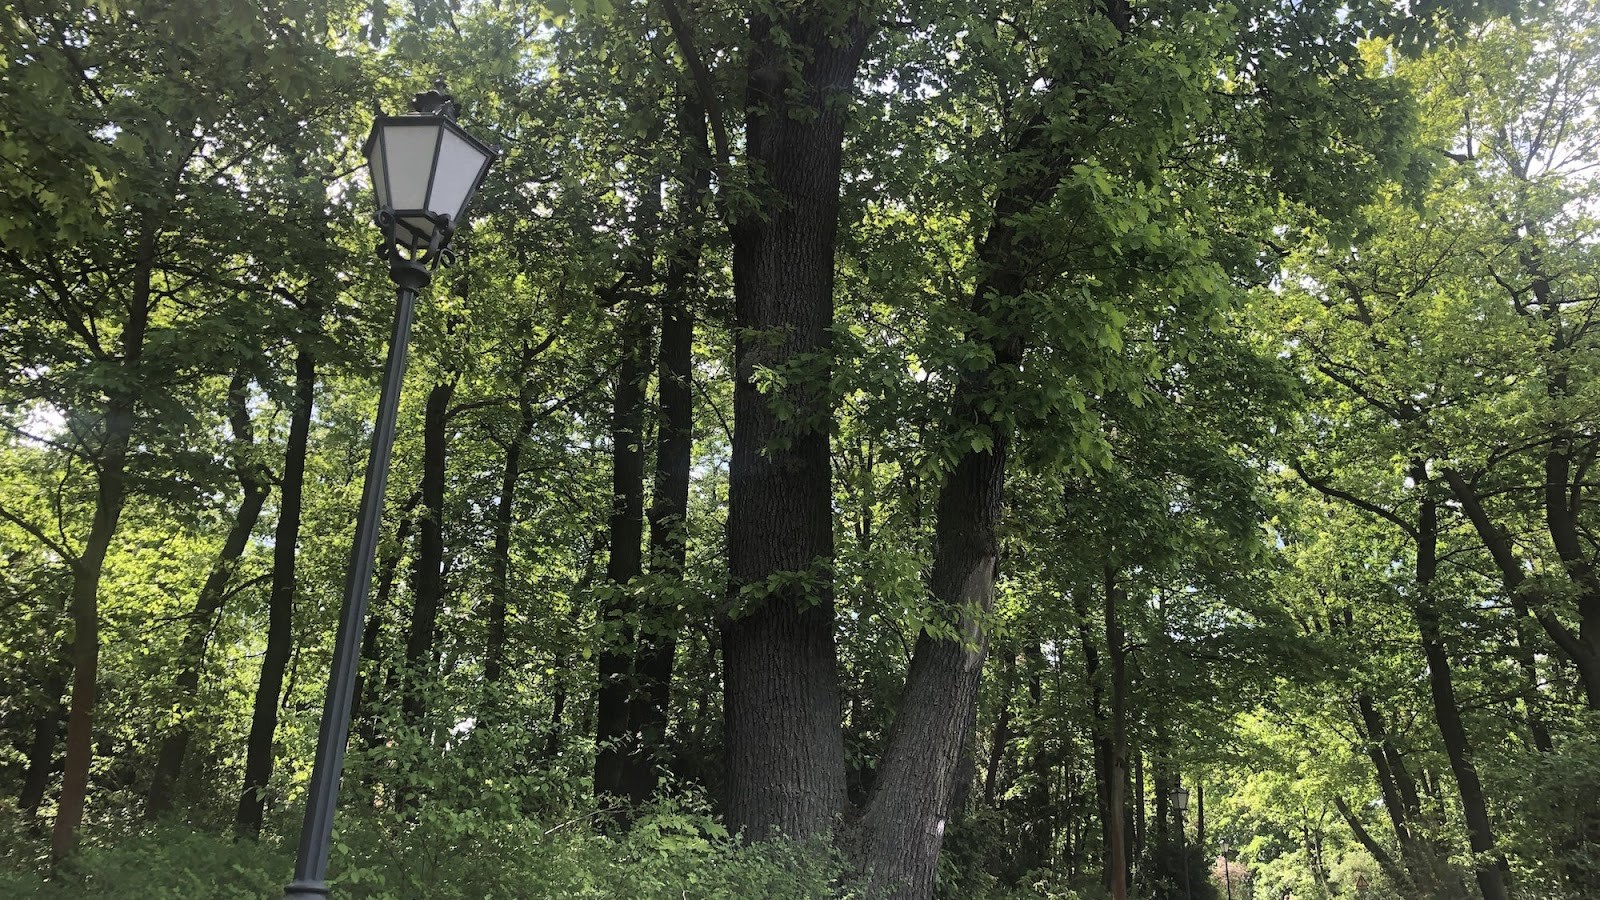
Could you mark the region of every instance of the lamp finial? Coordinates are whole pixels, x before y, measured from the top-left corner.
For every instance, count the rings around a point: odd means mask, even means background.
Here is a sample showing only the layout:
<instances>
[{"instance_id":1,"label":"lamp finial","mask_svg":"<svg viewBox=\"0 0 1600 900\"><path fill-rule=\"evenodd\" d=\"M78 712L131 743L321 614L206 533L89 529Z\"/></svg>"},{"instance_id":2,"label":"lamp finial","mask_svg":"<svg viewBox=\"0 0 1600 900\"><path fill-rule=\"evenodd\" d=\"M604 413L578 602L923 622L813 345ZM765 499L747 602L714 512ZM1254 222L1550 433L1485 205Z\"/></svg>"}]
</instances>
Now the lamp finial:
<instances>
[{"instance_id":1,"label":"lamp finial","mask_svg":"<svg viewBox=\"0 0 1600 900\"><path fill-rule=\"evenodd\" d=\"M446 82L443 76L435 77L433 88L429 91L416 94L412 106L413 110L418 113L432 115L441 115L454 122L459 114L459 105L447 91Z\"/></svg>"}]
</instances>

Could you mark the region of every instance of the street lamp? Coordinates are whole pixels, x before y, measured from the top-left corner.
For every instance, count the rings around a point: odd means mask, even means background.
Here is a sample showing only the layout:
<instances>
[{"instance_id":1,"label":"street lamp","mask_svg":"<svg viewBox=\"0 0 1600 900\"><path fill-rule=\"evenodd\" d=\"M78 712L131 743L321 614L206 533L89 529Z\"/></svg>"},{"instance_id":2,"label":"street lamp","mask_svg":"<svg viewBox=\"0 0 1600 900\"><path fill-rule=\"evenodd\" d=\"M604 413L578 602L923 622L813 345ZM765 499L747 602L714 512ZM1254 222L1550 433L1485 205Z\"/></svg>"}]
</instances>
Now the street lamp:
<instances>
[{"instance_id":1,"label":"street lamp","mask_svg":"<svg viewBox=\"0 0 1600 900\"><path fill-rule=\"evenodd\" d=\"M1185 885L1185 895L1192 900L1192 887L1190 881L1189 862L1184 817L1189 805L1189 791L1180 785L1175 786L1169 795L1169 799L1176 814L1179 833L1180 864L1183 870Z\"/></svg>"},{"instance_id":2,"label":"street lamp","mask_svg":"<svg viewBox=\"0 0 1600 900\"><path fill-rule=\"evenodd\" d=\"M416 293L430 282L433 269L450 261L449 240L498 152L468 135L454 122L459 108L439 78L433 90L415 96L411 115L378 116L365 147L377 205L376 222L384 232L378 256L388 259L397 294L394 328L387 356L338 629L293 882L285 889L285 900L318 900L329 895L326 878L334 817L360 655L359 648L372 576Z\"/></svg>"},{"instance_id":3,"label":"street lamp","mask_svg":"<svg viewBox=\"0 0 1600 900\"><path fill-rule=\"evenodd\" d=\"M1178 786L1173 789L1169 796L1170 801L1175 811L1181 819L1183 815L1187 812L1189 804L1189 793L1188 789Z\"/></svg>"}]
</instances>

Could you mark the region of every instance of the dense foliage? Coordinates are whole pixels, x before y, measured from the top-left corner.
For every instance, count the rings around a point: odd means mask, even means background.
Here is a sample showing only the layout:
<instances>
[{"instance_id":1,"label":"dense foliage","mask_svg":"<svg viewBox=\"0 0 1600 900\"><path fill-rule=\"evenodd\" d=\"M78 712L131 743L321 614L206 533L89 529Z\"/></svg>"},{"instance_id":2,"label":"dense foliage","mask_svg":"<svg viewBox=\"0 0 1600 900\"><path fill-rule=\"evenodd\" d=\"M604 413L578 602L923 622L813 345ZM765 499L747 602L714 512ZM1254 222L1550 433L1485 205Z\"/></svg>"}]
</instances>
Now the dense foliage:
<instances>
[{"instance_id":1,"label":"dense foliage","mask_svg":"<svg viewBox=\"0 0 1600 900\"><path fill-rule=\"evenodd\" d=\"M0 895L258 898L280 890L292 867L393 308L360 147L375 108L396 112L444 72L466 128L503 150L418 310L378 553L333 858L335 894L348 897L1447 898L1578 900L1600 896L1600 530L1591 506L1600 426L1600 8L1588 3L1067 0L949 2L602 0L526 4L456 0L22 0L0 13Z\"/></svg>"}]
</instances>

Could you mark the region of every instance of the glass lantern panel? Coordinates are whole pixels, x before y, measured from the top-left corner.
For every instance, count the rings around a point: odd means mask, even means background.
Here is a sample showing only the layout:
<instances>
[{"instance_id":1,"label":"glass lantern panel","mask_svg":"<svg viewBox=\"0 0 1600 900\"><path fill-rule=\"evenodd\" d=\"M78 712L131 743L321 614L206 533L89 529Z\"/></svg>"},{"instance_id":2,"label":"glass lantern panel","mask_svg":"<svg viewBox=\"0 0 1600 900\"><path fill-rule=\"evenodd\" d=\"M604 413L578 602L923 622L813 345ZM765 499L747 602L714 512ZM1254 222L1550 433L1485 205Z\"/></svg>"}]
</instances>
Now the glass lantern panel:
<instances>
[{"instance_id":1,"label":"glass lantern panel","mask_svg":"<svg viewBox=\"0 0 1600 900\"><path fill-rule=\"evenodd\" d=\"M423 209L440 133L445 129L436 122L424 122L416 124L401 122L389 122L382 125L382 133L375 156L381 158L381 163L374 163L374 170L383 169L387 174L389 189L388 206L394 209Z\"/></svg>"},{"instance_id":2,"label":"glass lantern panel","mask_svg":"<svg viewBox=\"0 0 1600 900\"><path fill-rule=\"evenodd\" d=\"M455 131L447 128L443 130L438 165L428 206L432 213L450 215L452 222L458 222L474 188L491 158L484 150Z\"/></svg>"},{"instance_id":3,"label":"glass lantern panel","mask_svg":"<svg viewBox=\"0 0 1600 900\"><path fill-rule=\"evenodd\" d=\"M389 199L389 186L387 180L387 171L384 164L384 156L381 140L372 141L372 150L369 157L369 173L376 198L376 202L379 209L392 208Z\"/></svg>"}]
</instances>

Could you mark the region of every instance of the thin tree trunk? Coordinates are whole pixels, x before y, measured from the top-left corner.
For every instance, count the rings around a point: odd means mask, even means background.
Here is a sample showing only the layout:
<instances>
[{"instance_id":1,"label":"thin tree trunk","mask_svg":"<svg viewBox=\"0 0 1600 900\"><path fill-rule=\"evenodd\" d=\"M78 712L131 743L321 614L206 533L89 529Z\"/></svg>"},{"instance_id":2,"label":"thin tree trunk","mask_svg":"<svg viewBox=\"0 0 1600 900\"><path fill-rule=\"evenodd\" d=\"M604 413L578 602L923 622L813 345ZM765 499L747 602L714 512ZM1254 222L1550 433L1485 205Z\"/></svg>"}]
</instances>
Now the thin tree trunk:
<instances>
[{"instance_id":1,"label":"thin tree trunk","mask_svg":"<svg viewBox=\"0 0 1600 900\"><path fill-rule=\"evenodd\" d=\"M1111 727L1108 817L1110 824L1107 864L1111 879L1111 895L1114 900L1128 900L1128 862L1124 829L1124 814L1127 760L1126 707L1128 685L1125 661L1125 639L1118 611L1120 591L1116 584L1115 571L1108 566L1106 571L1105 610L1106 645L1110 670L1111 703L1110 722Z\"/></svg>"},{"instance_id":2,"label":"thin tree trunk","mask_svg":"<svg viewBox=\"0 0 1600 900\"><path fill-rule=\"evenodd\" d=\"M176 692L175 701L181 708L192 702L199 684L206 646L212 623L227 597L227 589L246 548L270 489L266 474L249 457L254 444L254 434L247 404L249 377L242 371L233 376L227 398L242 497L228 534L197 597L180 650L183 667L175 680ZM161 745L146 804L146 816L156 817L170 809L174 786L181 772L192 733L187 710L182 710L176 723Z\"/></svg>"},{"instance_id":3,"label":"thin tree trunk","mask_svg":"<svg viewBox=\"0 0 1600 900\"><path fill-rule=\"evenodd\" d=\"M834 638L830 373L835 257L844 118L874 13L861 3L843 10L796 4L753 14L747 88L746 158L761 178L766 209L741 211L732 227L735 319L734 434L729 479L728 550L730 581L722 629L727 823L753 839L779 834L802 838L828 831L846 804L845 766ZM802 366L770 394L757 382L760 371Z\"/></svg>"},{"instance_id":4,"label":"thin tree trunk","mask_svg":"<svg viewBox=\"0 0 1600 900\"><path fill-rule=\"evenodd\" d=\"M1452 671L1432 593L1432 582L1437 569L1437 546L1438 528L1436 502L1424 493L1420 506L1416 539L1416 577L1417 595L1414 606L1423 651L1428 665L1430 690L1435 714L1457 784L1472 851L1477 858L1475 873L1484 900L1509 900L1510 872L1504 856L1498 851L1486 801L1472 757L1471 746L1461 717L1453 683ZM1426 492L1427 474L1423 466L1413 466L1413 475L1419 490Z\"/></svg>"},{"instance_id":5,"label":"thin tree trunk","mask_svg":"<svg viewBox=\"0 0 1600 900\"><path fill-rule=\"evenodd\" d=\"M994 808L1001 764L1011 740L1011 705L1016 683L1016 654L1013 647L1004 652L1004 665L1000 697L983 786L983 801L986 806Z\"/></svg>"},{"instance_id":6,"label":"thin tree trunk","mask_svg":"<svg viewBox=\"0 0 1600 900\"><path fill-rule=\"evenodd\" d=\"M517 370L519 423L513 438L507 445L496 509L493 548L491 556L490 589L484 668L485 687L492 705L496 704L505 662L506 632L509 608L511 543L517 487L521 476L522 453L537 420L534 387L529 375L537 347L524 343Z\"/></svg>"},{"instance_id":7,"label":"thin tree trunk","mask_svg":"<svg viewBox=\"0 0 1600 900\"><path fill-rule=\"evenodd\" d=\"M1145 753L1142 746L1131 751L1133 774L1133 793L1131 806L1134 812L1132 819L1132 835L1130 857L1136 860L1144 858L1146 846L1147 828L1145 793Z\"/></svg>"},{"instance_id":8,"label":"thin tree trunk","mask_svg":"<svg viewBox=\"0 0 1600 900\"><path fill-rule=\"evenodd\" d=\"M296 556L302 516L302 503L310 430L317 378L315 356L309 346L302 344L296 353L294 406L291 415L280 489L279 516L275 531L266 647L253 704L251 729L247 743L244 778L235 818L235 827L241 835L252 839L260 834L269 786L275 762L275 742L280 696L293 648L293 615L297 584ZM308 326L316 322L316 307L307 310Z\"/></svg>"},{"instance_id":9,"label":"thin tree trunk","mask_svg":"<svg viewBox=\"0 0 1600 900\"><path fill-rule=\"evenodd\" d=\"M409 624L405 649L405 671L402 683L402 718L410 728L423 728L427 713L427 692L434 673L433 656L438 617L444 602L444 506L446 497L449 412L458 379L452 373L431 388L425 403L421 489L423 509L417 525L417 548L413 561L413 609Z\"/></svg>"},{"instance_id":10,"label":"thin tree trunk","mask_svg":"<svg viewBox=\"0 0 1600 900\"><path fill-rule=\"evenodd\" d=\"M1048 748L1051 722L1045 715L1043 681L1047 663L1038 637L1030 635L1025 646L1024 655L1028 670L1027 689L1030 706L1030 736L1028 757L1026 761L1028 788L1022 799L1023 834L1014 853L1019 873L1049 866L1054 834L1053 799L1051 793L1052 755Z\"/></svg>"},{"instance_id":11,"label":"thin tree trunk","mask_svg":"<svg viewBox=\"0 0 1600 900\"><path fill-rule=\"evenodd\" d=\"M569 679L560 674L575 666L576 661L559 650L552 666L557 670L552 691L552 709L543 754L543 761L548 763L554 760L561 754L564 743L563 722L568 703ZM595 536L590 545L582 576L572 593L573 598L587 595L597 574L598 557L606 536L602 533ZM568 613L568 633L576 634L583 611L579 603L572 601ZM588 732L585 726L578 731Z\"/></svg>"},{"instance_id":12,"label":"thin tree trunk","mask_svg":"<svg viewBox=\"0 0 1600 900\"><path fill-rule=\"evenodd\" d=\"M599 617L603 636L597 666L599 680L596 696L596 755L593 785L596 797L623 796L628 761L636 750L637 740L629 725L629 702L635 691L632 668L638 637L635 623L640 609L630 584L642 573L644 520L644 420L650 354L648 347L651 330L645 323L643 304L631 302L618 333L621 357L611 422L612 458L612 502L608 526L610 551Z\"/></svg>"},{"instance_id":13,"label":"thin tree trunk","mask_svg":"<svg viewBox=\"0 0 1600 900\"><path fill-rule=\"evenodd\" d=\"M687 556L687 517L692 465L693 435L692 381L694 321L691 298L703 251L705 198L709 190L710 171L704 112L698 103L687 101L679 108L679 129L692 157L680 191L680 240L670 252L662 293L660 354L657 375L657 445L649 520L651 572L659 576L646 631L641 636L634 668L638 688L630 708L630 723L639 741L624 778L624 793L635 804L642 803L654 792L666 742L682 583Z\"/></svg>"},{"instance_id":14,"label":"thin tree trunk","mask_svg":"<svg viewBox=\"0 0 1600 900\"><path fill-rule=\"evenodd\" d=\"M1554 750L1552 737L1543 717L1539 686L1539 678L1535 649L1528 633L1532 624L1526 599L1518 593L1512 597L1512 606L1515 618L1515 642L1511 651L1516 661L1521 681L1521 695L1524 708L1524 715L1530 737L1536 749L1542 753L1550 753Z\"/></svg>"},{"instance_id":15,"label":"thin tree trunk","mask_svg":"<svg viewBox=\"0 0 1600 900\"><path fill-rule=\"evenodd\" d=\"M1109 891L1111 887L1111 867L1109 861L1109 851L1111 839L1110 787L1111 779L1111 738L1109 724L1106 720L1104 697L1105 678L1101 673L1098 645L1091 622L1087 588L1073 589L1074 608L1078 621L1077 628L1085 665L1085 680L1090 685L1089 702L1090 726L1095 770L1096 812L1101 834L1100 853L1103 886Z\"/></svg>"},{"instance_id":16,"label":"thin tree trunk","mask_svg":"<svg viewBox=\"0 0 1600 900\"><path fill-rule=\"evenodd\" d=\"M1389 853L1377 842L1354 814L1342 796L1336 796L1334 800L1335 806L1350 828L1358 843L1369 852L1390 881L1393 888L1399 891L1405 891L1410 887L1411 881Z\"/></svg>"},{"instance_id":17,"label":"thin tree trunk","mask_svg":"<svg viewBox=\"0 0 1600 900\"><path fill-rule=\"evenodd\" d=\"M63 672L52 663L51 673L46 676L43 693L45 704L36 717L34 736L29 746L28 763L18 798L18 807L31 816L37 814L54 774L57 743L62 725L66 717L61 698L67 684Z\"/></svg>"}]
</instances>

